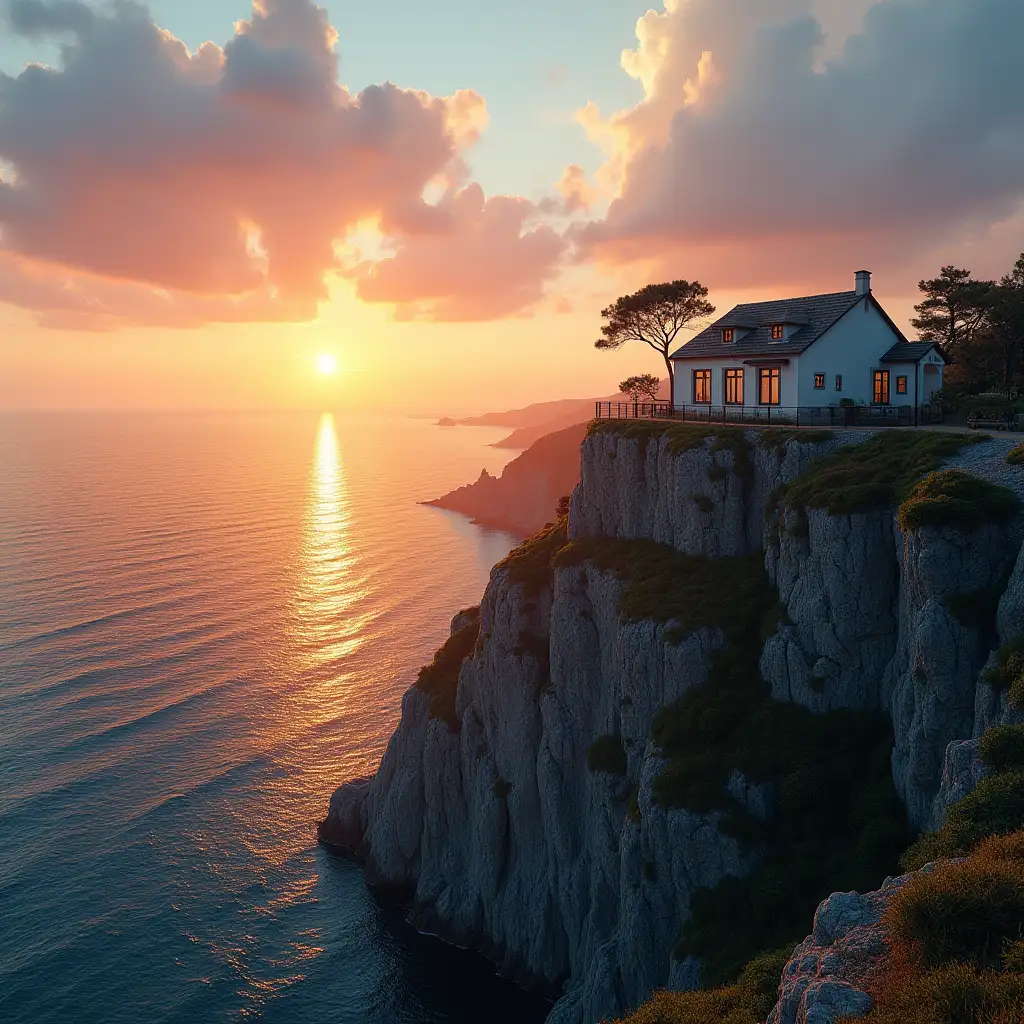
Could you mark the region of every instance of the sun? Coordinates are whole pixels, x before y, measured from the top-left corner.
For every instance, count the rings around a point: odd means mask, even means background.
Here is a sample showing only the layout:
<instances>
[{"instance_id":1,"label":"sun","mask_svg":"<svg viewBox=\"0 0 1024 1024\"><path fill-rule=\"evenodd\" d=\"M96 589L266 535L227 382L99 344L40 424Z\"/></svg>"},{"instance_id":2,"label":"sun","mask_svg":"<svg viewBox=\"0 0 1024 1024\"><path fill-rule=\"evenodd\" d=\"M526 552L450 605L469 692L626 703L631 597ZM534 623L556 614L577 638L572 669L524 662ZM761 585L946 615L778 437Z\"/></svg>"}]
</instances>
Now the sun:
<instances>
[{"instance_id":1,"label":"sun","mask_svg":"<svg viewBox=\"0 0 1024 1024\"><path fill-rule=\"evenodd\" d=\"M316 360L316 367L319 373L323 375L332 375L337 371L338 365L336 357L329 353L321 353Z\"/></svg>"}]
</instances>

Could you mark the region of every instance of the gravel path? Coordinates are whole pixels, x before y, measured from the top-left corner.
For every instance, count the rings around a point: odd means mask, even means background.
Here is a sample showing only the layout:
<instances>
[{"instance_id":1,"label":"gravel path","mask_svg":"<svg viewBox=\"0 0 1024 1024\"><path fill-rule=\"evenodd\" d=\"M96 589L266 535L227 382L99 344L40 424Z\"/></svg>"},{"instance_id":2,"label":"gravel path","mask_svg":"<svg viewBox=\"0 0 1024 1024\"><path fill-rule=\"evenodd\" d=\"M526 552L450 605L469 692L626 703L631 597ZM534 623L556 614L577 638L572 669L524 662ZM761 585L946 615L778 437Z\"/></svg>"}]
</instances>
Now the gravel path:
<instances>
[{"instance_id":1,"label":"gravel path","mask_svg":"<svg viewBox=\"0 0 1024 1024\"><path fill-rule=\"evenodd\" d=\"M990 440L964 447L959 454L945 462L943 468L958 469L1011 489L1024 501L1024 466L1010 466L1005 461L1008 452L1022 441L1019 436L1001 437L994 435Z\"/></svg>"}]
</instances>

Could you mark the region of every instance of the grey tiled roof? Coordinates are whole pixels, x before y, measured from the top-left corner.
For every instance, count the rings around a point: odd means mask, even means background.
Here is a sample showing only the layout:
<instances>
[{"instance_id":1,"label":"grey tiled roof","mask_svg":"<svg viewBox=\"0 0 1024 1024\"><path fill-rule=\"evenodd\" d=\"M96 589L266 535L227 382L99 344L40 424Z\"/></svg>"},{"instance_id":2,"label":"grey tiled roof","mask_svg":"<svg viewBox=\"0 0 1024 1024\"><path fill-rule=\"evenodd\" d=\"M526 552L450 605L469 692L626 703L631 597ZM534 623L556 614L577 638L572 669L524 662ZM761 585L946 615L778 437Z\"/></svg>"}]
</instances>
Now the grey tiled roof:
<instances>
[{"instance_id":1,"label":"grey tiled roof","mask_svg":"<svg viewBox=\"0 0 1024 1024\"><path fill-rule=\"evenodd\" d=\"M670 358L681 359L716 357L784 356L801 354L863 298L854 291L739 305L675 351ZM735 342L727 344L722 341L722 328L742 324L756 325L755 329ZM771 324L804 324L785 341L771 341Z\"/></svg>"},{"instance_id":2,"label":"grey tiled roof","mask_svg":"<svg viewBox=\"0 0 1024 1024\"><path fill-rule=\"evenodd\" d=\"M882 356L880 361L886 363L917 363L936 346L930 342L898 342Z\"/></svg>"}]
</instances>

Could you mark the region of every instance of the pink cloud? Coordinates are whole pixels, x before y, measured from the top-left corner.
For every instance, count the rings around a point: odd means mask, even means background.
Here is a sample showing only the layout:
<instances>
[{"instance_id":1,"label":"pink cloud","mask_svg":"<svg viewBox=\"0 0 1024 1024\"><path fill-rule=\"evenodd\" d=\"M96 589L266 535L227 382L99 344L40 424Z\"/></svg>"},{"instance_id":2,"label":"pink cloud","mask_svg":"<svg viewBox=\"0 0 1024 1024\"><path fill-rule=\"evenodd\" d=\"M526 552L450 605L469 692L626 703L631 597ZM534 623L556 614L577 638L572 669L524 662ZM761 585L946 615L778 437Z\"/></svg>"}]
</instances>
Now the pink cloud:
<instances>
[{"instance_id":1,"label":"pink cloud","mask_svg":"<svg viewBox=\"0 0 1024 1024\"><path fill-rule=\"evenodd\" d=\"M537 207L523 198L502 196L486 199L480 186L474 184L447 194L436 207L446 217L446 230L407 238L395 256L370 264L363 264L355 269L358 296L366 301L396 303L400 319L471 321L514 315L537 304L543 298L543 283L556 272L565 245L561 237L547 225L529 226L528 222Z\"/></svg>"},{"instance_id":2,"label":"pink cloud","mask_svg":"<svg viewBox=\"0 0 1024 1024\"><path fill-rule=\"evenodd\" d=\"M208 43L195 52L154 24L144 6L125 0L103 15L76 0L13 0L8 15L12 28L32 37L59 33L65 40L59 69L30 66L16 77L0 76L0 158L15 170L0 186L0 251L7 255L0 276L0 299L37 310L49 320L73 315L79 321L182 324L227 319L310 319L327 293L329 275L338 272L336 249L357 226L374 221L399 247L399 269L381 270L382 282L402 276L401 299L387 299L384 286L369 290L381 301L428 302L436 315L473 308L480 317L519 311L514 301L488 311L478 287L464 297L453 280L438 297L436 274L417 254L432 243L466 263L451 226L470 229L464 250L522 276L515 293L532 301L553 262L541 260L528 283L519 256L479 245L478 225L426 204L423 191L433 182L455 180L464 174L463 154L487 121L484 100L470 90L442 98L384 83L353 95L337 83L336 34L323 10L310 0L259 0L224 48ZM493 238L536 253L551 243L545 236L511 237L502 201L491 199L483 219Z\"/></svg>"},{"instance_id":3,"label":"pink cloud","mask_svg":"<svg viewBox=\"0 0 1024 1024\"><path fill-rule=\"evenodd\" d=\"M740 287L785 284L843 287L851 270L863 264L908 286L937 266L924 260L971 259L971 245L994 234L1024 203L1024 69L1013 41L1024 35L1024 5L1008 0L859 0L854 17L839 17L839 0L686 0L646 14L637 24L638 48L623 55L623 68L645 88L639 104L605 119L592 105L580 114L581 123L609 156L598 178L615 193L606 215L572 231L579 258L643 266L651 275L696 276L712 285ZM863 14L862 26L840 46L825 38L822 24L845 23L853 30ZM1011 263L1019 243L999 255Z\"/></svg>"}]
</instances>

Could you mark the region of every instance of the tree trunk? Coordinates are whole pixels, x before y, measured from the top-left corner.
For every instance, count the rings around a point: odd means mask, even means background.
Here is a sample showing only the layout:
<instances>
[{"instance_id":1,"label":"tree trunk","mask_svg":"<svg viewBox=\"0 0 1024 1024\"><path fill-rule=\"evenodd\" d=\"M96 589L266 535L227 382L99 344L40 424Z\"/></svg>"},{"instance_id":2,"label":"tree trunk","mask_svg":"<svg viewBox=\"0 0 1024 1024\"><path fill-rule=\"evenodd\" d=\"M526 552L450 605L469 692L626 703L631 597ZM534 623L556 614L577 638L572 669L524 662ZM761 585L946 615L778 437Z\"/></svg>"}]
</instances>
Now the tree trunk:
<instances>
[{"instance_id":1,"label":"tree trunk","mask_svg":"<svg viewBox=\"0 0 1024 1024\"><path fill-rule=\"evenodd\" d=\"M667 350L663 356L668 372L669 392L669 403L670 407L674 412L674 367L672 362L668 356Z\"/></svg>"}]
</instances>

